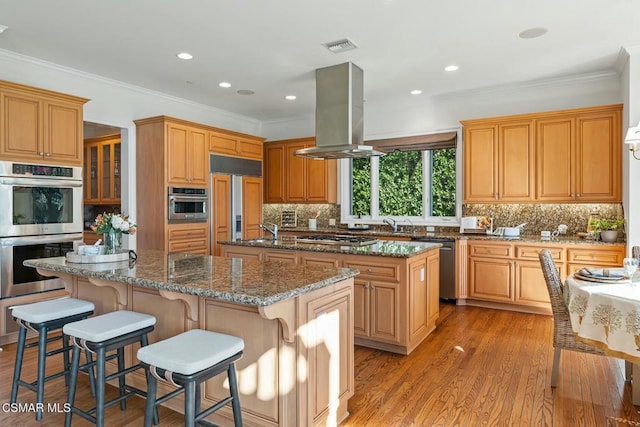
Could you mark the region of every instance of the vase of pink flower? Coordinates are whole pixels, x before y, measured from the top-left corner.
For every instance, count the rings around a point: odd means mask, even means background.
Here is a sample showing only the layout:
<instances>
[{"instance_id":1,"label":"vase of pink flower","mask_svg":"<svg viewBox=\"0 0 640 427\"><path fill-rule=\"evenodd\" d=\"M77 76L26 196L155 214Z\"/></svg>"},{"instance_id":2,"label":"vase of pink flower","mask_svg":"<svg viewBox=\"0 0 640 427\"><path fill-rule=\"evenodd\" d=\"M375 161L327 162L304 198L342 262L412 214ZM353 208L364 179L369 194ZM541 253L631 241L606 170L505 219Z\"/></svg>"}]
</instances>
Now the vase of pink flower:
<instances>
[{"instance_id":1,"label":"vase of pink flower","mask_svg":"<svg viewBox=\"0 0 640 427\"><path fill-rule=\"evenodd\" d=\"M97 216L91 228L94 231L99 234L103 234L103 240L105 248L105 254L115 254L120 252L122 241L122 234L134 234L137 230L137 226L128 216L123 214L109 213L106 212Z\"/></svg>"}]
</instances>

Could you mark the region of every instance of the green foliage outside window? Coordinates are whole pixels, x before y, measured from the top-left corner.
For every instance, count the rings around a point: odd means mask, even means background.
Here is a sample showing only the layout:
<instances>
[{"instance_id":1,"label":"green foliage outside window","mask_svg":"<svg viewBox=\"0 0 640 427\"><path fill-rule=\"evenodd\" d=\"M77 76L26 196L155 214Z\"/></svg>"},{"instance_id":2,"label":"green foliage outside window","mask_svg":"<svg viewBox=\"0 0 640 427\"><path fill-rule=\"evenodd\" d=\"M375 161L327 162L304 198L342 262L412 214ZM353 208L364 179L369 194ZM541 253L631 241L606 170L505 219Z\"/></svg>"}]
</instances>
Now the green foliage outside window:
<instances>
[{"instance_id":1,"label":"green foliage outside window","mask_svg":"<svg viewBox=\"0 0 640 427\"><path fill-rule=\"evenodd\" d=\"M383 216L422 216L422 156L422 152L403 152L397 151L380 158L379 175L379 213Z\"/></svg>"}]
</instances>

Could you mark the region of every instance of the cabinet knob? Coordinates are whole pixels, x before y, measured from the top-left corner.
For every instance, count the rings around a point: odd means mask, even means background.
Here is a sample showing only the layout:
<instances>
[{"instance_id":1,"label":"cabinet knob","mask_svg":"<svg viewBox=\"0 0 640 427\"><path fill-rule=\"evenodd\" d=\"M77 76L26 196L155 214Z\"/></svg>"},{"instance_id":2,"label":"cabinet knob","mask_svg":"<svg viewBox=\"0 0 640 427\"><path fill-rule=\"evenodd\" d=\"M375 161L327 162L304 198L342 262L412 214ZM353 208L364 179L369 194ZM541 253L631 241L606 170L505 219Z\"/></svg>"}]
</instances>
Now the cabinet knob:
<instances>
[{"instance_id":1,"label":"cabinet knob","mask_svg":"<svg viewBox=\"0 0 640 427\"><path fill-rule=\"evenodd\" d=\"M369 267L366 271L367 273L371 273L372 271Z\"/></svg>"},{"instance_id":2,"label":"cabinet knob","mask_svg":"<svg viewBox=\"0 0 640 427\"><path fill-rule=\"evenodd\" d=\"M44 152L39 152L38 154L42 156L46 155L45 154Z\"/></svg>"},{"instance_id":3,"label":"cabinet knob","mask_svg":"<svg viewBox=\"0 0 640 427\"><path fill-rule=\"evenodd\" d=\"M51 153L47 152L46 151L45 156L51 156Z\"/></svg>"}]
</instances>

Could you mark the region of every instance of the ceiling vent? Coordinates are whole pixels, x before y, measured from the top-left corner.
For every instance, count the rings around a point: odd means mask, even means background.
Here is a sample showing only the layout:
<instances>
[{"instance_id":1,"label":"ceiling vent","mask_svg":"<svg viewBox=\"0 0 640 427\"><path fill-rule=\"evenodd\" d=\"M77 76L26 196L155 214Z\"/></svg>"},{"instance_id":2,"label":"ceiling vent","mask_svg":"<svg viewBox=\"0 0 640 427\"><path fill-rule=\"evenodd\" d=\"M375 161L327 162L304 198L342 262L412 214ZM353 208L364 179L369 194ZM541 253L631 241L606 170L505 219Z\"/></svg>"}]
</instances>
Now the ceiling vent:
<instances>
[{"instance_id":1,"label":"ceiling vent","mask_svg":"<svg viewBox=\"0 0 640 427\"><path fill-rule=\"evenodd\" d=\"M323 44L327 49L334 53L339 53L351 50L357 49L359 47L351 40L347 38L336 41Z\"/></svg>"}]
</instances>

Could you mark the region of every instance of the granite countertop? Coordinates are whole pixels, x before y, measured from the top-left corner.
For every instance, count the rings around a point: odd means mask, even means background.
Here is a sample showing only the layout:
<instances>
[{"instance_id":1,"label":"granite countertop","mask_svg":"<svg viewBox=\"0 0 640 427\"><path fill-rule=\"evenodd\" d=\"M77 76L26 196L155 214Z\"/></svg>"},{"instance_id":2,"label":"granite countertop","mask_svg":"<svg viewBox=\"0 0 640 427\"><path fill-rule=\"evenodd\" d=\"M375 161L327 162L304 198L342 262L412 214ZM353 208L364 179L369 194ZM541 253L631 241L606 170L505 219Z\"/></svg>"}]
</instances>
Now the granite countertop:
<instances>
[{"instance_id":1,"label":"granite countertop","mask_svg":"<svg viewBox=\"0 0 640 427\"><path fill-rule=\"evenodd\" d=\"M280 228L280 232L293 233L336 234L345 235L368 236L384 238L446 238L456 240L486 240L511 242L565 244L584 244L618 246L626 246L626 242L620 240L612 243L593 240L587 240L578 236L572 235L566 235L546 240L541 239L540 234L524 234L517 238L506 238L501 236L497 236L482 234L464 234L456 232L440 233L429 233L395 232L383 230L366 230L368 229L356 230L336 227L320 228L313 230L303 227Z\"/></svg>"},{"instance_id":2,"label":"granite countertop","mask_svg":"<svg viewBox=\"0 0 640 427\"><path fill-rule=\"evenodd\" d=\"M70 263L63 257L32 259L24 261L25 266L38 268L90 278L94 278L123 283L130 285L201 296L223 301L252 306L265 306L284 300L289 299L355 276L359 273L356 269L309 266L272 261L268 262L179 253L168 253L160 251L139 251L137 255L137 261L132 265L127 261L93 264Z\"/></svg>"},{"instance_id":3,"label":"granite countertop","mask_svg":"<svg viewBox=\"0 0 640 427\"><path fill-rule=\"evenodd\" d=\"M302 243L297 241L295 236L281 236L278 240L268 239L255 239L235 241L219 241L218 243L222 245L227 245L253 247L272 249L295 250L330 253L335 253L389 257L402 258L409 258L418 254L441 247L441 243L432 243L412 241L392 241L382 240L370 245L356 246L348 246L329 244L320 244Z\"/></svg>"}]
</instances>

